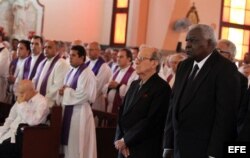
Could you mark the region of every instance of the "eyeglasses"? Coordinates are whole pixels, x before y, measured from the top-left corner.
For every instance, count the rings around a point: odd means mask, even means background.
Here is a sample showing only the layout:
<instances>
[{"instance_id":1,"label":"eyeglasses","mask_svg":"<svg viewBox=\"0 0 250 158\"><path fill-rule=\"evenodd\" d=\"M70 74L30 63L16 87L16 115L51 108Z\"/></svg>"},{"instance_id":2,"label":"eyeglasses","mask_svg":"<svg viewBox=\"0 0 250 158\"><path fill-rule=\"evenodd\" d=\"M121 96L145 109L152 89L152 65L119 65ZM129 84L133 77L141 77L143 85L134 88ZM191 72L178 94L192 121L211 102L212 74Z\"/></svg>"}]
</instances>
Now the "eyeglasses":
<instances>
[{"instance_id":1,"label":"eyeglasses","mask_svg":"<svg viewBox=\"0 0 250 158\"><path fill-rule=\"evenodd\" d=\"M151 58L138 56L135 58L136 61L141 62L145 60L154 60Z\"/></svg>"}]
</instances>

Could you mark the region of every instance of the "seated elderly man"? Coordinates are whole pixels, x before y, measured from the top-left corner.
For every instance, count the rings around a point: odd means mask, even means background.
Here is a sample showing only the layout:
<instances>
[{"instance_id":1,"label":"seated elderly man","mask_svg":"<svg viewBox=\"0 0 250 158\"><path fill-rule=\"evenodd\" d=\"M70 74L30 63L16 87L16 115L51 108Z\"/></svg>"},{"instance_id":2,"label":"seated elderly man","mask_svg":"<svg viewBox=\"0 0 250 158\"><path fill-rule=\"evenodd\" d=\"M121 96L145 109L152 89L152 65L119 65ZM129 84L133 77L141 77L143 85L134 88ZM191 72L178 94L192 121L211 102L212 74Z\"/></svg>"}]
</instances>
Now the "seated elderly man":
<instances>
[{"instance_id":1,"label":"seated elderly man","mask_svg":"<svg viewBox=\"0 0 250 158\"><path fill-rule=\"evenodd\" d=\"M17 158L21 157L21 150L22 140L21 135L17 131L18 127L20 124L37 125L43 123L45 123L47 116L49 113L49 108L47 105L46 99L36 91L32 82L28 80L21 80L18 85L18 94L17 101L13 106L8 117L5 121L4 125L0 127L0 157L3 158Z\"/></svg>"}]
</instances>

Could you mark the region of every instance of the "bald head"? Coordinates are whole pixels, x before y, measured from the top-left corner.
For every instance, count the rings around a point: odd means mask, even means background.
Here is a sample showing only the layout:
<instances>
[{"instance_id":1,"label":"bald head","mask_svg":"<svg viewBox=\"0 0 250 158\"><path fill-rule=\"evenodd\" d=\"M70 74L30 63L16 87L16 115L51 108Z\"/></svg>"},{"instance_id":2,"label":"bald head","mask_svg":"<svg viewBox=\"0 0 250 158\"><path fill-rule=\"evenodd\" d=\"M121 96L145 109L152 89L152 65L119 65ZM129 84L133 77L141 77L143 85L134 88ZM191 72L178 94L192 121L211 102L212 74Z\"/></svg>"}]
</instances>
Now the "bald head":
<instances>
[{"instance_id":1,"label":"bald head","mask_svg":"<svg viewBox=\"0 0 250 158\"><path fill-rule=\"evenodd\" d=\"M21 80L19 83L18 90L33 91L35 91L35 89L34 85L31 80Z\"/></svg>"},{"instance_id":2,"label":"bald head","mask_svg":"<svg viewBox=\"0 0 250 158\"><path fill-rule=\"evenodd\" d=\"M77 45L84 46L83 42L80 40L74 40L71 44L71 46L76 46Z\"/></svg>"},{"instance_id":3,"label":"bald head","mask_svg":"<svg viewBox=\"0 0 250 158\"><path fill-rule=\"evenodd\" d=\"M48 59L52 58L57 55L58 51L57 41L56 43L56 41L48 40L45 42L44 49L44 54Z\"/></svg>"},{"instance_id":4,"label":"bald head","mask_svg":"<svg viewBox=\"0 0 250 158\"><path fill-rule=\"evenodd\" d=\"M27 101L33 97L36 93L36 91L33 83L31 82L33 81L27 80L21 80L18 85L17 91L18 93L18 97L20 97L20 96L25 98L26 102Z\"/></svg>"},{"instance_id":5,"label":"bald head","mask_svg":"<svg viewBox=\"0 0 250 158\"><path fill-rule=\"evenodd\" d=\"M91 44L90 42L88 46L90 46L92 48L96 49L101 50L100 44L97 42L91 42Z\"/></svg>"},{"instance_id":6,"label":"bald head","mask_svg":"<svg viewBox=\"0 0 250 158\"><path fill-rule=\"evenodd\" d=\"M93 42L89 43L86 50L87 50L87 54L88 54L90 59L93 60L97 59L100 55L100 52L101 48L99 43L97 42Z\"/></svg>"},{"instance_id":7,"label":"bald head","mask_svg":"<svg viewBox=\"0 0 250 158\"><path fill-rule=\"evenodd\" d=\"M105 61L107 62L111 61L112 54L111 56L112 49L111 48L107 48L104 53L104 57L103 55Z\"/></svg>"}]
</instances>

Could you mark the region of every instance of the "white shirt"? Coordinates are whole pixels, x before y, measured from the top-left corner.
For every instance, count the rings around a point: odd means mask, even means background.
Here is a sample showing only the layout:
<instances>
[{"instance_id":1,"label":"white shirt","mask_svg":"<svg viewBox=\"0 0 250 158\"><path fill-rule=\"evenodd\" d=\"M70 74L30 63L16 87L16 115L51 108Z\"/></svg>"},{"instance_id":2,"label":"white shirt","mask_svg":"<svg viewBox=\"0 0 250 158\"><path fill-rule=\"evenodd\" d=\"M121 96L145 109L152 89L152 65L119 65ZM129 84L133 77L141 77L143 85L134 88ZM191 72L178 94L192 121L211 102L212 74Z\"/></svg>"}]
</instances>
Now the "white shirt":
<instances>
[{"instance_id":1,"label":"white shirt","mask_svg":"<svg viewBox=\"0 0 250 158\"><path fill-rule=\"evenodd\" d=\"M8 117L5 121L4 125L0 127L0 143L9 138L11 138L11 143L15 143L15 139L16 131L19 125L19 124L24 123L33 126L33 125L37 125L41 123L45 123L47 118L47 116L49 113L49 108L47 104L46 100L43 96L38 93L34 96L27 102L18 103L16 102L13 106Z\"/></svg>"},{"instance_id":2,"label":"white shirt","mask_svg":"<svg viewBox=\"0 0 250 158\"><path fill-rule=\"evenodd\" d=\"M196 75L197 75L207 60L211 55L212 53L209 54L209 55L199 62L195 61L194 61L193 66L192 70L196 64L197 66L198 64L199 69L197 71Z\"/></svg>"}]
</instances>

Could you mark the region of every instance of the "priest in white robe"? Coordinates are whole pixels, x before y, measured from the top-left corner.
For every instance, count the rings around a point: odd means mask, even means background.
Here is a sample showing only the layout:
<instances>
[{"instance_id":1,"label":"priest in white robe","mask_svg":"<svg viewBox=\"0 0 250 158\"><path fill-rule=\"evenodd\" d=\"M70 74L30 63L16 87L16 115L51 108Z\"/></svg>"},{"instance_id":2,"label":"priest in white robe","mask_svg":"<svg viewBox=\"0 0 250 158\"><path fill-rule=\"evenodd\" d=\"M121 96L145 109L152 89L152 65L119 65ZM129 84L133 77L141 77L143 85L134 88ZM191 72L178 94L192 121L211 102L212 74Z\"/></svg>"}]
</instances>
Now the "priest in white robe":
<instances>
[{"instance_id":1,"label":"priest in white robe","mask_svg":"<svg viewBox=\"0 0 250 158\"><path fill-rule=\"evenodd\" d=\"M104 111L105 111L105 99L102 90L105 84L107 84L109 81L111 75L112 77L112 72L109 66L105 63L104 59L101 58L100 54L100 50L101 50L100 46L97 42L93 42L88 44L87 49L86 49L90 59L90 61L86 63L88 66L94 73L97 79L97 94L96 99L92 106L92 108L97 110Z\"/></svg>"},{"instance_id":2,"label":"priest in white robe","mask_svg":"<svg viewBox=\"0 0 250 158\"><path fill-rule=\"evenodd\" d=\"M10 60L9 55L10 53L7 48L5 48L4 44L3 46L3 41L4 35L1 31L0 34L0 88L1 86L0 91L0 102L4 102L5 101L7 86L8 82L7 84L7 79L9 70Z\"/></svg>"},{"instance_id":3,"label":"priest in white robe","mask_svg":"<svg viewBox=\"0 0 250 158\"><path fill-rule=\"evenodd\" d=\"M28 57L29 57L30 53L30 42L27 40L20 40L18 44L17 50L18 58L11 63L10 67L11 71L9 76L8 77L8 81L10 85L9 88L10 93L12 93L16 96L17 96L16 91L17 85L18 85L20 80L22 80L23 71L22 70L24 64Z\"/></svg>"},{"instance_id":4,"label":"priest in white robe","mask_svg":"<svg viewBox=\"0 0 250 158\"><path fill-rule=\"evenodd\" d=\"M94 74L88 66L84 62L86 57L86 53L83 47L79 45L72 46L70 53L70 63L73 68L68 72L64 81L64 86L59 90L58 101L64 108L63 124L62 137L62 143L64 151L65 158L97 158L96 143L95 125L92 110L90 104L94 102L96 97L96 78Z\"/></svg>"},{"instance_id":5,"label":"priest in white robe","mask_svg":"<svg viewBox=\"0 0 250 158\"><path fill-rule=\"evenodd\" d=\"M110 113L118 113L120 105L122 104L122 101L132 81L138 79L138 76L134 70L134 69L131 64L132 60L132 54L130 50L128 49L121 49L118 53L117 60L119 67L117 71L115 72L110 80L110 82L106 84L103 88L103 93L106 94L106 111Z\"/></svg>"},{"instance_id":6,"label":"priest in white robe","mask_svg":"<svg viewBox=\"0 0 250 158\"><path fill-rule=\"evenodd\" d=\"M47 57L39 64L35 77L32 79L35 84L37 91L38 91L48 99L48 103L51 108L54 104L55 104L57 92L62 86L66 74L70 68L70 67L66 62L64 59L60 58L60 57L57 52L58 52L57 43L56 41L51 41L47 40L45 44L44 49L44 55Z\"/></svg>"},{"instance_id":7,"label":"priest in white robe","mask_svg":"<svg viewBox=\"0 0 250 158\"><path fill-rule=\"evenodd\" d=\"M43 38L40 36L39 36L36 35L31 38L30 46L31 50L31 54L24 63L23 67L22 68L22 72L19 77L22 79L27 79L32 80L35 75L36 72L39 64L45 59L45 57L43 53Z\"/></svg>"}]
</instances>

